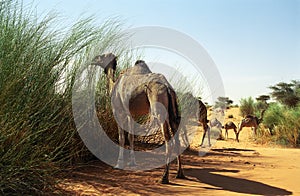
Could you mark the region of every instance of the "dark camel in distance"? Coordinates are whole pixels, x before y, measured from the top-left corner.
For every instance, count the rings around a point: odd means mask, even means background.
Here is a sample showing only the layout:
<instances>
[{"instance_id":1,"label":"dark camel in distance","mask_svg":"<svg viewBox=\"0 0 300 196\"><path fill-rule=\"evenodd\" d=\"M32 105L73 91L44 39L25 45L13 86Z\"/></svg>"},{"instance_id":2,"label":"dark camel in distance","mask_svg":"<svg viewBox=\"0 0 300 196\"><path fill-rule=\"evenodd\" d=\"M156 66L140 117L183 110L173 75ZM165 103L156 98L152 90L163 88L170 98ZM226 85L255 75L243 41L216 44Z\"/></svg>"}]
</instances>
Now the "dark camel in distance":
<instances>
[{"instance_id":1,"label":"dark camel in distance","mask_svg":"<svg viewBox=\"0 0 300 196\"><path fill-rule=\"evenodd\" d=\"M239 127L238 131L236 135L237 135L237 141L239 141L238 138L239 134L244 127L251 127L253 130L255 136L257 133L258 125L262 122L263 118L263 117L265 110L262 110L260 117L260 118L257 117L253 115L246 115L242 120L239 125Z\"/></svg>"},{"instance_id":2,"label":"dark camel in distance","mask_svg":"<svg viewBox=\"0 0 300 196\"><path fill-rule=\"evenodd\" d=\"M202 101L198 99L199 108L197 116L198 116L198 120L202 125L204 132L202 137L201 146L205 145L203 144L206 134L208 134L208 145L211 146L210 135L210 128L207 123L210 121L207 118L207 109L205 105Z\"/></svg>"},{"instance_id":3,"label":"dark camel in distance","mask_svg":"<svg viewBox=\"0 0 300 196\"><path fill-rule=\"evenodd\" d=\"M237 137L237 128L235 124L231 121L228 121L223 127L225 130L225 138L228 139L228 131L229 129L233 129L235 133L236 137L236 140L239 141Z\"/></svg>"}]
</instances>

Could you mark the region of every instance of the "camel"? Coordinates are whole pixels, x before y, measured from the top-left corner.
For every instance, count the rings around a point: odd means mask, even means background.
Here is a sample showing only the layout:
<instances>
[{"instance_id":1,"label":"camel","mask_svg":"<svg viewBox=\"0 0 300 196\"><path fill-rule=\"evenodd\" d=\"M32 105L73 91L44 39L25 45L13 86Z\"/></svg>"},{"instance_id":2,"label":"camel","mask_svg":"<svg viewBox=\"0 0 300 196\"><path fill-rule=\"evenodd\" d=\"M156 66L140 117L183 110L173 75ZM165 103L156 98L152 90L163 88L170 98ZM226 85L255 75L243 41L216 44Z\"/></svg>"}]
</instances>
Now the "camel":
<instances>
[{"instance_id":1,"label":"camel","mask_svg":"<svg viewBox=\"0 0 300 196\"><path fill-rule=\"evenodd\" d=\"M211 146L210 137L210 129L207 123L210 121L207 118L207 109L204 103L199 99L198 99L195 97L190 93L186 93L182 96L182 100L184 104L186 104L198 107L196 117L199 124L202 125L204 133L203 134L200 146L203 146L204 140L207 133L208 135L208 142L209 146Z\"/></svg>"},{"instance_id":2,"label":"camel","mask_svg":"<svg viewBox=\"0 0 300 196\"><path fill-rule=\"evenodd\" d=\"M262 122L263 118L263 117L265 110L262 110L260 117L260 118L257 117L253 115L249 115L249 114L244 117L241 122L240 122L238 131L236 135L237 142L238 141L240 140L238 138L239 134L244 127L251 127L253 130L255 136L257 133L257 131L258 125Z\"/></svg>"},{"instance_id":3,"label":"camel","mask_svg":"<svg viewBox=\"0 0 300 196\"><path fill-rule=\"evenodd\" d=\"M235 124L231 121L229 121L224 125L225 131L225 138L228 139L228 131L229 129L233 129L235 133L236 136L237 136L237 128ZM238 142L238 138L236 137L236 139Z\"/></svg>"},{"instance_id":4,"label":"camel","mask_svg":"<svg viewBox=\"0 0 300 196\"><path fill-rule=\"evenodd\" d=\"M222 139L222 124L217 118L213 118L212 120L211 118L209 125L210 123L210 128L217 128L220 132L218 138L218 139Z\"/></svg>"},{"instance_id":5,"label":"camel","mask_svg":"<svg viewBox=\"0 0 300 196\"><path fill-rule=\"evenodd\" d=\"M208 143L209 147L211 146L210 135L210 127L206 124L210 121L207 118L207 109L206 107L201 100L198 99L199 108L198 113L198 120L202 125L204 132L202 137L201 146L205 145L203 144L206 134L208 134Z\"/></svg>"},{"instance_id":6,"label":"camel","mask_svg":"<svg viewBox=\"0 0 300 196\"><path fill-rule=\"evenodd\" d=\"M211 120L210 121L210 125L211 127L215 127L221 130L222 129L222 125L220 121L216 118L215 118Z\"/></svg>"},{"instance_id":7,"label":"camel","mask_svg":"<svg viewBox=\"0 0 300 196\"><path fill-rule=\"evenodd\" d=\"M117 63L117 59L115 55L111 53L100 55L95 57L92 63L93 65L97 65L103 68L107 78L108 89L111 97L112 107L115 119L118 123L119 141L120 146L118 159L115 168L122 169L124 168L124 145L125 141L124 130L128 131L128 137L130 145L130 159L129 166L136 166L134 151L134 120L132 116L150 114L151 118L159 124L165 141L166 149L166 160L165 169L162 178L161 183L165 184L169 183L169 167L173 146L173 142L169 142L174 136L175 142L177 148L180 144L179 137L175 137L175 134L179 127L180 119L176 94L174 90L165 77L161 74L151 72L151 71L145 62L141 60L136 61L135 65L127 70L116 79L115 74ZM178 165L176 178L185 178L181 165L181 158L178 152L177 161Z\"/></svg>"}]
</instances>

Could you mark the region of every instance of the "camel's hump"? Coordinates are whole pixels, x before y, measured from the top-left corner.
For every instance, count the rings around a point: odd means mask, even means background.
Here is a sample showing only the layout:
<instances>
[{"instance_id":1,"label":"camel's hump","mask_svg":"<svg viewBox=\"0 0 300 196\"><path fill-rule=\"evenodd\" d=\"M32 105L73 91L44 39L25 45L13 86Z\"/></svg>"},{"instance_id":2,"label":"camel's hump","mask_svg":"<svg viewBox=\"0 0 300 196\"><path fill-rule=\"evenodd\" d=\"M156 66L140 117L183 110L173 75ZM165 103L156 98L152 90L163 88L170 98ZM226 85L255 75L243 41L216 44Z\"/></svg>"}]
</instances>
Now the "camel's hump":
<instances>
[{"instance_id":1,"label":"camel's hump","mask_svg":"<svg viewBox=\"0 0 300 196\"><path fill-rule=\"evenodd\" d=\"M124 73L128 75L141 74L147 74L152 73L148 66L144 61L140 60L139 60L137 61L136 61L135 65L127 70L127 71Z\"/></svg>"}]
</instances>

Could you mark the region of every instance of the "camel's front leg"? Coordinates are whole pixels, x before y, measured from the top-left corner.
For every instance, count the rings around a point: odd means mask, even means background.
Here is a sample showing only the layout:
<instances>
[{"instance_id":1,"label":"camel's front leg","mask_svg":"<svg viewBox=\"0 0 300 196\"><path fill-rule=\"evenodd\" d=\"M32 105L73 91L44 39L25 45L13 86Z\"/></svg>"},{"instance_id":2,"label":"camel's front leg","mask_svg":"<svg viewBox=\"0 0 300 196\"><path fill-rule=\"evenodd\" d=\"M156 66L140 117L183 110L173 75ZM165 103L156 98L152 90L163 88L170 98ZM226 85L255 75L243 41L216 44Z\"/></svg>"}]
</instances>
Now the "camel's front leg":
<instances>
[{"instance_id":1,"label":"camel's front leg","mask_svg":"<svg viewBox=\"0 0 300 196\"><path fill-rule=\"evenodd\" d=\"M128 130L129 128L128 133L128 138L130 145L130 163L129 161L128 166L132 167L137 165L135 160L134 147L134 123L133 119L129 116L127 117L128 119L128 127L129 125Z\"/></svg>"},{"instance_id":2,"label":"camel's front leg","mask_svg":"<svg viewBox=\"0 0 300 196\"><path fill-rule=\"evenodd\" d=\"M202 138L202 140L200 146L203 146L204 144L204 139L206 135L207 129L206 131L205 127L203 127L204 131Z\"/></svg>"},{"instance_id":3,"label":"camel's front leg","mask_svg":"<svg viewBox=\"0 0 300 196\"><path fill-rule=\"evenodd\" d=\"M177 129L177 134L176 132L174 137L175 139L175 148L177 155L177 173L176 178L185 179L185 177L183 173L181 160L180 153L180 148L181 148L178 130ZM184 129L184 134L186 138L187 143L188 141L188 139L186 135L186 129ZM173 127L172 125L172 129L175 129L174 125Z\"/></svg>"},{"instance_id":4,"label":"camel's front leg","mask_svg":"<svg viewBox=\"0 0 300 196\"><path fill-rule=\"evenodd\" d=\"M201 145L203 148L204 144L204 140L206 136L206 132L208 135L208 142L209 148L211 146L210 135L210 127L208 126L205 127L204 125L203 130L204 128L204 133L202 138Z\"/></svg>"},{"instance_id":5,"label":"camel's front leg","mask_svg":"<svg viewBox=\"0 0 300 196\"><path fill-rule=\"evenodd\" d=\"M209 126L207 126L208 140L208 144L210 148L211 146L211 139L210 141L211 136L210 138L211 131Z\"/></svg>"},{"instance_id":6,"label":"camel's front leg","mask_svg":"<svg viewBox=\"0 0 300 196\"><path fill-rule=\"evenodd\" d=\"M225 138L227 141L228 137L228 129L225 129Z\"/></svg>"},{"instance_id":7,"label":"camel's front leg","mask_svg":"<svg viewBox=\"0 0 300 196\"><path fill-rule=\"evenodd\" d=\"M185 179L184 173L183 172L181 160L180 153L181 143L180 145L179 133L176 133L175 136L175 149L178 156L177 157L177 173L176 178ZM186 134L186 133L187 132L183 133ZM186 141L188 141L187 139Z\"/></svg>"},{"instance_id":8,"label":"camel's front leg","mask_svg":"<svg viewBox=\"0 0 300 196\"><path fill-rule=\"evenodd\" d=\"M240 130L236 132L236 141L239 142L239 136Z\"/></svg>"},{"instance_id":9,"label":"camel's front leg","mask_svg":"<svg viewBox=\"0 0 300 196\"><path fill-rule=\"evenodd\" d=\"M254 128L253 126L253 132L255 137L257 134L257 126L255 126Z\"/></svg>"},{"instance_id":10,"label":"camel's front leg","mask_svg":"<svg viewBox=\"0 0 300 196\"><path fill-rule=\"evenodd\" d=\"M119 126L118 125L119 139L119 154L117 162L117 165L114 167L118 169L123 169L124 167L124 147L125 141L124 130Z\"/></svg>"},{"instance_id":11,"label":"camel's front leg","mask_svg":"<svg viewBox=\"0 0 300 196\"><path fill-rule=\"evenodd\" d=\"M135 158L134 149L134 136L135 135L128 133L128 137L130 144L130 163L129 161L128 166L133 167L133 166L137 166Z\"/></svg>"}]
</instances>

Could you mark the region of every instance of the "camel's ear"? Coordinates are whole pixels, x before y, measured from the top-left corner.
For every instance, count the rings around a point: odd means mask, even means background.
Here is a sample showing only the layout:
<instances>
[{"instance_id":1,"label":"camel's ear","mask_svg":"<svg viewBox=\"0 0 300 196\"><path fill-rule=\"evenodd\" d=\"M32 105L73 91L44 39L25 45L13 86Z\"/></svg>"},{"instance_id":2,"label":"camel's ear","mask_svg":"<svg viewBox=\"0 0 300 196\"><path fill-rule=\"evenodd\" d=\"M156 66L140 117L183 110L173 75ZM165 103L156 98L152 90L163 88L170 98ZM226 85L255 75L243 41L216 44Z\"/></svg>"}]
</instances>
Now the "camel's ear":
<instances>
[{"instance_id":1,"label":"camel's ear","mask_svg":"<svg viewBox=\"0 0 300 196\"><path fill-rule=\"evenodd\" d=\"M91 65L96 65L100 66L101 56L102 55L99 55L95 56L91 63Z\"/></svg>"}]
</instances>

